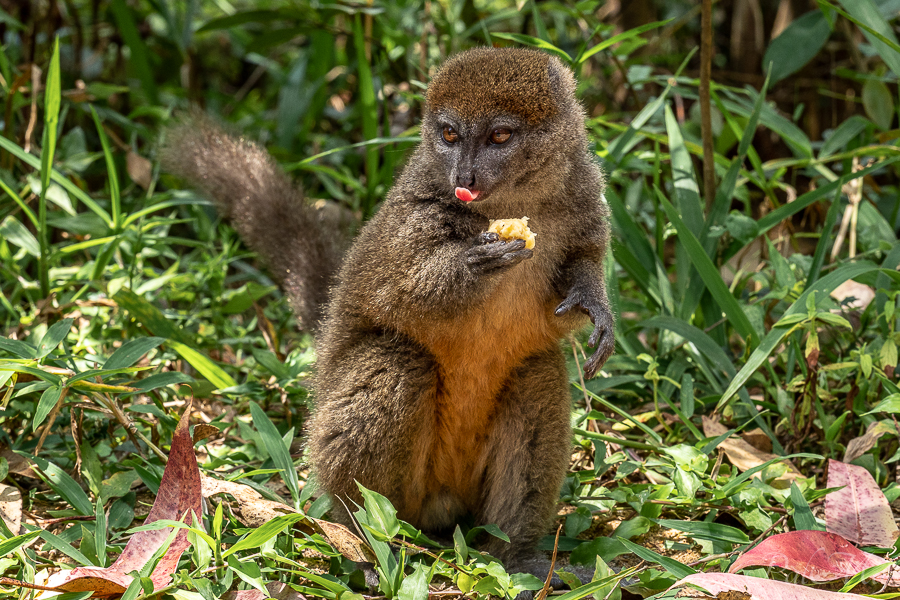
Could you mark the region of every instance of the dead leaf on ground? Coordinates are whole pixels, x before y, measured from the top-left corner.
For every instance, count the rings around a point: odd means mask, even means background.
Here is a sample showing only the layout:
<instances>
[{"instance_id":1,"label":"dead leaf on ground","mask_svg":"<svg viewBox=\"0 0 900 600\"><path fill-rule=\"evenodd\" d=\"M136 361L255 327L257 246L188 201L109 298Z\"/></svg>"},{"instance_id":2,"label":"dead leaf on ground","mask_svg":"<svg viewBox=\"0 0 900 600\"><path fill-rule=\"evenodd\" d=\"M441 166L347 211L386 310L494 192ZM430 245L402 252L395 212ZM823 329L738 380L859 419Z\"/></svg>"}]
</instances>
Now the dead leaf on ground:
<instances>
[{"instance_id":1,"label":"dead leaf on ground","mask_svg":"<svg viewBox=\"0 0 900 600\"><path fill-rule=\"evenodd\" d=\"M750 566L777 567L785 568L813 581L820 582L852 577L867 568L890 563L881 557L860 550L838 534L815 530L798 530L771 536L738 558L729 569L729 574ZM887 569L871 577L883 583L888 583L889 574ZM893 574L890 585L900 585L900 574Z\"/></svg>"},{"instance_id":2,"label":"dead leaf on ground","mask_svg":"<svg viewBox=\"0 0 900 600\"><path fill-rule=\"evenodd\" d=\"M848 299L852 299L847 306L852 309L857 310L864 310L871 302L875 296L875 291L872 287L856 282L851 279L846 281L833 290L830 295L840 303Z\"/></svg>"},{"instance_id":3,"label":"dead leaf on ground","mask_svg":"<svg viewBox=\"0 0 900 600\"><path fill-rule=\"evenodd\" d=\"M256 589L248 590L233 591L227 592L221 596L222 600L263 600L266 598L273 598L276 600L305 600L305 596L292 588L287 584L279 582L273 582L266 585L267 595Z\"/></svg>"},{"instance_id":4,"label":"dead leaf on ground","mask_svg":"<svg viewBox=\"0 0 900 600\"><path fill-rule=\"evenodd\" d=\"M170 454L155 501L144 523L149 524L158 520L180 520L191 525L195 517L200 522L202 501L199 471L189 429L191 406L189 401L174 433ZM107 597L123 594L133 579L129 572L143 568L157 550L165 543L171 532L171 528L138 532L131 536L122 553L109 568L82 567L54 574L47 581L46 585L63 592L94 591L94 597ZM190 545L186 529L179 529L173 540L158 563L150 577L155 589L159 589L169 584L182 553Z\"/></svg>"},{"instance_id":5,"label":"dead leaf on ground","mask_svg":"<svg viewBox=\"0 0 900 600\"><path fill-rule=\"evenodd\" d=\"M884 494L868 470L862 467L829 460L826 488L843 488L829 494L825 497L825 513L827 530L857 544L889 548L893 546L900 532L894 521L891 509Z\"/></svg>"},{"instance_id":6,"label":"dead leaf on ground","mask_svg":"<svg viewBox=\"0 0 900 600\"><path fill-rule=\"evenodd\" d=\"M715 595L730 591L735 591L750 595L753 600L783 600L788 598L792 600L871 600L867 597L857 594L832 592L780 581L740 575L717 573L695 573L675 583L672 587L690 584L698 586ZM704 596L687 596L691 597L706 597Z\"/></svg>"},{"instance_id":7,"label":"dead leaf on ground","mask_svg":"<svg viewBox=\"0 0 900 600\"><path fill-rule=\"evenodd\" d=\"M266 499L258 492L245 484L220 480L204 476L200 478L203 497L210 497L217 494L224 493L231 495L238 504L237 509L243 523L250 527L256 528L276 517L286 514L298 512L288 505ZM334 548L348 559L358 562L375 562L375 556L366 543L343 525L309 517L295 524L307 533L320 533L325 536Z\"/></svg>"},{"instance_id":8,"label":"dead leaf on ground","mask_svg":"<svg viewBox=\"0 0 900 600\"><path fill-rule=\"evenodd\" d=\"M891 423L887 421L877 421L870 424L865 432L862 436L852 439L848 444L842 462L849 463L858 458L874 447L879 438L888 433L896 432L895 426Z\"/></svg>"},{"instance_id":9,"label":"dead leaf on ground","mask_svg":"<svg viewBox=\"0 0 900 600\"><path fill-rule=\"evenodd\" d=\"M14 535L18 535L21 529L22 511L22 497L20 492L17 488L0 483L0 518L2 518L8 528Z\"/></svg>"},{"instance_id":10,"label":"dead leaf on ground","mask_svg":"<svg viewBox=\"0 0 900 600\"><path fill-rule=\"evenodd\" d=\"M145 190L149 188L152 182L152 163L147 159L130 150L128 150L126 158L126 168L129 175L132 180Z\"/></svg>"},{"instance_id":11,"label":"dead leaf on ground","mask_svg":"<svg viewBox=\"0 0 900 600\"><path fill-rule=\"evenodd\" d=\"M330 542L333 547L345 557L356 562L363 562L376 563L376 557L374 553L368 545L346 527L336 523L310 518L320 529L322 533Z\"/></svg>"},{"instance_id":12,"label":"dead leaf on ground","mask_svg":"<svg viewBox=\"0 0 900 600\"><path fill-rule=\"evenodd\" d=\"M5 458L8 463L8 472L14 474L36 479L37 477L32 468L32 463L26 458L14 452L8 448L3 448L0 452L0 458Z\"/></svg>"},{"instance_id":13,"label":"dead leaf on ground","mask_svg":"<svg viewBox=\"0 0 900 600\"><path fill-rule=\"evenodd\" d=\"M745 471L758 466L770 460L779 458L778 456L757 449L739 437L732 436L723 441L718 447L722 449L732 464L740 471ZM727 428L719 422L704 415L702 419L703 433L709 437L716 437L725 433ZM773 484L780 482L787 487L790 482L804 477L788 459L781 462L787 466L788 471L774 480ZM757 473L753 477L760 477L761 473Z\"/></svg>"},{"instance_id":14,"label":"dead leaf on ground","mask_svg":"<svg viewBox=\"0 0 900 600\"><path fill-rule=\"evenodd\" d=\"M219 494L230 494L237 503L237 510L242 521L248 527L257 528L275 517L296 512L293 508L285 504L266 499L258 492L249 486L238 482L224 481L205 476L201 476L201 483L202 495L207 498Z\"/></svg>"}]
</instances>

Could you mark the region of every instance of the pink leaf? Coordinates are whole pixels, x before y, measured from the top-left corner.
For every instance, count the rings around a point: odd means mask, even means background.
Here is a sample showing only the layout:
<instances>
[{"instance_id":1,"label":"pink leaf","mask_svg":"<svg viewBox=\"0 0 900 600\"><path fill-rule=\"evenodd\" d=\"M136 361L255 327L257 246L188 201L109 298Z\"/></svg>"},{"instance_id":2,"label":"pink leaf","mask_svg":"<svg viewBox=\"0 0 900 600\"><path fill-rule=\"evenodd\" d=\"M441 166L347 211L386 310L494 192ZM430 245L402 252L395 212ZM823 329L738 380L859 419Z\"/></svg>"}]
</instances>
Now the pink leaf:
<instances>
[{"instance_id":1,"label":"pink leaf","mask_svg":"<svg viewBox=\"0 0 900 600\"><path fill-rule=\"evenodd\" d=\"M784 582L747 576L717 573L695 573L677 582L673 587L688 584L696 585L708 591L715 596L733 590L747 594L755 600L870 600L868 597L856 594L831 592Z\"/></svg>"},{"instance_id":2,"label":"pink leaf","mask_svg":"<svg viewBox=\"0 0 900 600\"><path fill-rule=\"evenodd\" d=\"M822 531L808 530L801 530L771 536L749 551L740 556L730 568L728 573L734 573L743 568L751 566L779 567L788 569L814 581L827 581L851 577L867 568L889 562L873 554L863 552L838 535ZM871 577L883 583L888 581L889 568ZM892 578L892 585L900 585L900 573L896 573Z\"/></svg>"},{"instance_id":3,"label":"pink leaf","mask_svg":"<svg viewBox=\"0 0 900 600\"><path fill-rule=\"evenodd\" d=\"M189 417L192 406L189 402L174 433L170 454L155 501L143 524L148 524L158 520L181 520L188 524L193 524L194 514L199 522L201 514L200 476L189 428ZM143 568L157 550L164 544L171 532L171 528L138 532L131 537L122 553L109 568L83 567L59 572L48 578L47 585L64 592L93 591L95 598L123 594L133 579L128 573ZM189 545L186 529L180 529L158 563L150 577L156 590L168 585L182 553Z\"/></svg>"},{"instance_id":4,"label":"pink leaf","mask_svg":"<svg viewBox=\"0 0 900 600\"><path fill-rule=\"evenodd\" d=\"M900 532L895 524L891 509L883 493L869 472L865 468L829 459L827 482L827 488L843 487L843 489L829 493L825 500L825 513L827 530L858 544L876 546L884 548L892 547Z\"/></svg>"}]
</instances>

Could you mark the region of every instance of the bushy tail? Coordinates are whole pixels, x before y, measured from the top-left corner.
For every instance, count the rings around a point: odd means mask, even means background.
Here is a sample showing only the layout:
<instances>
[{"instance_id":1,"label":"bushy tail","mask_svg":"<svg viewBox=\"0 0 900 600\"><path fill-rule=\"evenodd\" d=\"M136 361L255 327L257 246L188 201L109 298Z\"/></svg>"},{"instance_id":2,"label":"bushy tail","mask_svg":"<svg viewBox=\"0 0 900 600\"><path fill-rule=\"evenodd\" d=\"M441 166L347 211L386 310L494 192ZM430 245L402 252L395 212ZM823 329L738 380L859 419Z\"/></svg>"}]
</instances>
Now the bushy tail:
<instances>
[{"instance_id":1,"label":"bushy tail","mask_svg":"<svg viewBox=\"0 0 900 600\"><path fill-rule=\"evenodd\" d=\"M315 329L327 298L329 287L336 272L348 237L346 219L308 205L303 195L266 151L252 142L226 134L207 117L192 113L189 118L167 131L161 154L163 169L186 180L214 201L224 216L228 218L248 246L263 257L275 279L281 284L304 328Z\"/></svg>"}]
</instances>

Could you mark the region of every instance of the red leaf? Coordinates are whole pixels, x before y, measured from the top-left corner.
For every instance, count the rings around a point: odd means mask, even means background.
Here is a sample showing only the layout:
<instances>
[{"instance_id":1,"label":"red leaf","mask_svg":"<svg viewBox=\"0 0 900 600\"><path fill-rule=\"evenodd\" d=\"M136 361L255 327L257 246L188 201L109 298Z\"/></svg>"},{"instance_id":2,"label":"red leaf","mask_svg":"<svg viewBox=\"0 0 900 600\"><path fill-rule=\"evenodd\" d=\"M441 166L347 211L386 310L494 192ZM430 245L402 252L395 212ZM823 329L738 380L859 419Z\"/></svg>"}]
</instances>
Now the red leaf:
<instances>
[{"instance_id":1,"label":"red leaf","mask_svg":"<svg viewBox=\"0 0 900 600\"><path fill-rule=\"evenodd\" d=\"M201 511L200 475L189 430L189 417L192 406L189 402L174 433L171 450L156 499L144 523L149 524L160 519L179 520L193 525L193 514L200 520ZM165 542L171 532L171 528L138 532L131 537L122 553L109 568L83 567L57 573L48 579L47 585L65 592L94 591L94 598L123 594L133 579L128 573L142 568ZM180 529L150 576L155 590L168 585L182 553L190 545L186 530Z\"/></svg>"},{"instance_id":2,"label":"red leaf","mask_svg":"<svg viewBox=\"0 0 900 600\"><path fill-rule=\"evenodd\" d=\"M783 567L814 581L829 581L853 576L867 568L889 562L877 556L861 551L840 536L832 533L812 530L801 530L771 536L749 551L740 556L730 568L729 574L749 566ZM878 581L887 582L889 568L872 577ZM900 574L894 574L892 585L900 585Z\"/></svg>"},{"instance_id":3,"label":"red leaf","mask_svg":"<svg viewBox=\"0 0 900 600\"><path fill-rule=\"evenodd\" d=\"M788 583L779 581L739 575L716 573L695 573L681 580L672 587L688 584L696 585L710 592L715 596L724 597L726 592L733 590L747 594L754 600L783 600L787 598L793 600L870 600L867 596L849 593L837 593Z\"/></svg>"},{"instance_id":4,"label":"red leaf","mask_svg":"<svg viewBox=\"0 0 900 600\"><path fill-rule=\"evenodd\" d=\"M883 493L867 469L862 467L848 464L833 460L829 460L827 483L828 488L842 487L843 489L827 494L825 502L825 511L827 530L858 544L891 548L898 536L898 528L894 521L891 509Z\"/></svg>"}]
</instances>

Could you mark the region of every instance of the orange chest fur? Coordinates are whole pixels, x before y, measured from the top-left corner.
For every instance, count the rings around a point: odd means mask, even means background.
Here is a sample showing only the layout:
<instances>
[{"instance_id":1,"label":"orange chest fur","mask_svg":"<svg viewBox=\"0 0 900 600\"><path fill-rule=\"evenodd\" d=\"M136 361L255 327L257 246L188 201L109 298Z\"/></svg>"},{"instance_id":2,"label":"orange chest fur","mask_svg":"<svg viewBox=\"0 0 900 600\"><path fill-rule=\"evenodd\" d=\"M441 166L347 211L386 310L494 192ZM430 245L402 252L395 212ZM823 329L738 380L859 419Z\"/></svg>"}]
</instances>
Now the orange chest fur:
<instances>
[{"instance_id":1,"label":"orange chest fur","mask_svg":"<svg viewBox=\"0 0 900 600\"><path fill-rule=\"evenodd\" d=\"M463 499L477 501L469 496L477 493L485 461L485 449L493 427L494 419L503 401L503 387L511 374L529 356L557 343L563 332L553 312L555 305L548 293L548 285L537 277L528 277L532 272L526 268L511 271L484 305L470 311L449 323L427 323L414 332L416 338L431 352L439 366L438 387L435 391L432 434L422 451L430 463L431 480L436 492L448 491Z\"/></svg>"}]
</instances>

